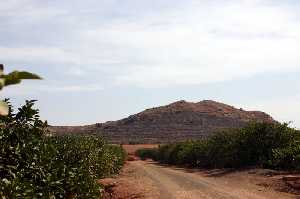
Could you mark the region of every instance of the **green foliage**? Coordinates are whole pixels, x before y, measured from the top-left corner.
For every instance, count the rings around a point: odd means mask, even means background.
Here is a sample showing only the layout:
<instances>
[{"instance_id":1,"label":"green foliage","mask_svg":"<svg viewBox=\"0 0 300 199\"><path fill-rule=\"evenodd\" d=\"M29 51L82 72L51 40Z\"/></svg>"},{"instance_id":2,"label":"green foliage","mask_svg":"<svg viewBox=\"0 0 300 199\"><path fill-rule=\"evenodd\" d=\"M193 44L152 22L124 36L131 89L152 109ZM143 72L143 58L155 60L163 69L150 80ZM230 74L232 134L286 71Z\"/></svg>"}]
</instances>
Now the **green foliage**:
<instances>
[{"instance_id":1,"label":"green foliage","mask_svg":"<svg viewBox=\"0 0 300 199\"><path fill-rule=\"evenodd\" d=\"M156 149L152 149L152 152L149 151L145 154L156 154L156 159L163 163L172 164L181 164L196 167L201 167L218 168L231 167L238 168L248 166L258 166L266 168L285 169L300 169L300 133L294 129L289 128L287 124L253 123L242 129L234 129L217 133L213 136L203 140L186 142L182 143L163 145ZM151 158L151 156L147 156L147 158Z\"/></svg>"},{"instance_id":2,"label":"green foliage","mask_svg":"<svg viewBox=\"0 0 300 199\"><path fill-rule=\"evenodd\" d=\"M28 79L41 79L38 75L24 71L14 71L8 74L4 74L4 68L3 64L0 64L0 89L1 91L3 87L15 84L17 84L21 83L21 80ZM9 110L8 111L8 106L5 102L1 101L0 102L0 115L7 115Z\"/></svg>"},{"instance_id":3,"label":"green foliage","mask_svg":"<svg viewBox=\"0 0 300 199\"><path fill-rule=\"evenodd\" d=\"M26 104L22 107L14 115L11 105L8 116L0 116L0 174L1 178L0 185L0 198L67 198L73 196L77 198L99 198L100 187L95 180L117 173L121 168L125 159L125 154L123 150L120 146L115 146L107 145L102 138L94 136L79 136L47 137L47 123L39 119L38 110L33 108L34 101L26 101Z\"/></svg>"},{"instance_id":4,"label":"green foliage","mask_svg":"<svg viewBox=\"0 0 300 199\"><path fill-rule=\"evenodd\" d=\"M140 149L136 151L135 154L143 160L150 159L156 160L158 159L157 156L157 151L152 149Z\"/></svg>"},{"instance_id":5,"label":"green foliage","mask_svg":"<svg viewBox=\"0 0 300 199\"><path fill-rule=\"evenodd\" d=\"M40 77L34 74L24 71L14 71L6 75L3 75L0 77L4 79L4 83L3 86L7 86L21 83L21 80L28 79L40 79Z\"/></svg>"},{"instance_id":6,"label":"green foliage","mask_svg":"<svg viewBox=\"0 0 300 199\"><path fill-rule=\"evenodd\" d=\"M0 65L0 79L3 81L0 81L0 90L5 86L16 84L22 83L21 82L21 80L28 79L42 79L37 75L29 72L23 71L14 71L8 74L4 74L4 67L1 63Z\"/></svg>"}]
</instances>

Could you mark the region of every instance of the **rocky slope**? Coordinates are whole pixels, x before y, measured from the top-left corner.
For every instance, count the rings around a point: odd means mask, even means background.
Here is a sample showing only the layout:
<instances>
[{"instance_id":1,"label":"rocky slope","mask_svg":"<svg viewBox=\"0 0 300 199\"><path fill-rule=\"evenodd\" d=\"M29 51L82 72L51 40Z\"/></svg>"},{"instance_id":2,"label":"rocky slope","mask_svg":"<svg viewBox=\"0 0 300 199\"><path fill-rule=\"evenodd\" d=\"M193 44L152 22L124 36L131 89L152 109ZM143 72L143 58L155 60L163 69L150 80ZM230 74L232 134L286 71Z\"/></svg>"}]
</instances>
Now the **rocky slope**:
<instances>
[{"instance_id":1,"label":"rocky slope","mask_svg":"<svg viewBox=\"0 0 300 199\"><path fill-rule=\"evenodd\" d=\"M77 133L84 134L98 134L102 135L112 142L121 143L135 142L138 143L158 143L180 141L190 139L197 139L208 136L218 130L226 128L237 128L245 126L249 122L253 121L262 122L275 122L272 117L263 112L257 111L246 111L241 109L237 109L232 106L210 100L206 100L194 103L183 101L179 101L166 106L148 109L142 112L117 121L102 123L98 123L93 125L77 127L51 127L51 131L61 134Z\"/></svg>"}]
</instances>

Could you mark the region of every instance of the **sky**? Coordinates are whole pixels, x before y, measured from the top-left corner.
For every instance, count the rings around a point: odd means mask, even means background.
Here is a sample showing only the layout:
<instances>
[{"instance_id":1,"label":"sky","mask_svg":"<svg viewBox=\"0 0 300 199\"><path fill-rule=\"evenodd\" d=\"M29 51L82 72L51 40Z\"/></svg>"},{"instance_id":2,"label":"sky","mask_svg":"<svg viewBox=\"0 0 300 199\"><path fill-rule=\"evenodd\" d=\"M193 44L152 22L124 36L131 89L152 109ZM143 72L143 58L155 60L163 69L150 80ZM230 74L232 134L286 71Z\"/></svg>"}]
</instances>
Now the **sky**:
<instances>
[{"instance_id":1,"label":"sky","mask_svg":"<svg viewBox=\"0 0 300 199\"><path fill-rule=\"evenodd\" d=\"M165 105L178 100L196 102L206 99L218 101L248 110L260 110L266 112L279 122L292 122L291 126L300 127L300 9L300 2L296 0L281 1L277 0L153 0L42 0L10 0L0 2L0 63L4 64L7 72L15 70L25 70L36 73L43 77L43 81L24 81L22 84L5 88L0 94L1 98L10 97L15 106L21 106L26 99L38 99L36 107L40 109L41 117L53 125L81 125L120 119L148 108Z\"/></svg>"}]
</instances>

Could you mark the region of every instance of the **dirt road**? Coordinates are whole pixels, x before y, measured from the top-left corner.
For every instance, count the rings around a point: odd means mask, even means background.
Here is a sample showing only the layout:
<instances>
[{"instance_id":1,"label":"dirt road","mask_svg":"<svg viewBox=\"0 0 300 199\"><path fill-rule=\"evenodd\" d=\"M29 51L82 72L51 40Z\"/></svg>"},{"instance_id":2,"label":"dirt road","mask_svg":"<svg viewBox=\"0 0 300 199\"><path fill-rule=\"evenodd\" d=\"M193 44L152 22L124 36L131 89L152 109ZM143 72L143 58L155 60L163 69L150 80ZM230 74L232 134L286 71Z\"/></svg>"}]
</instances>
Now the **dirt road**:
<instances>
[{"instance_id":1,"label":"dirt road","mask_svg":"<svg viewBox=\"0 0 300 199\"><path fill-rule=\"evenodd\" d=\"M128 163L127 167L131 169L130 174L132 178L130 180L133 186L142 187L148 192L144 194L143 198L176 199L252 199L273 198L271 199L294 198L300 198L294 195L275 191L267 187L259 186L255 184L247 177L244 178L235 174L232 174L221 177L217 177L207 176L200 172L196 171L188 171L184 169L167 167L148 161L133 161Z\"/></svg>"}]
</instances>

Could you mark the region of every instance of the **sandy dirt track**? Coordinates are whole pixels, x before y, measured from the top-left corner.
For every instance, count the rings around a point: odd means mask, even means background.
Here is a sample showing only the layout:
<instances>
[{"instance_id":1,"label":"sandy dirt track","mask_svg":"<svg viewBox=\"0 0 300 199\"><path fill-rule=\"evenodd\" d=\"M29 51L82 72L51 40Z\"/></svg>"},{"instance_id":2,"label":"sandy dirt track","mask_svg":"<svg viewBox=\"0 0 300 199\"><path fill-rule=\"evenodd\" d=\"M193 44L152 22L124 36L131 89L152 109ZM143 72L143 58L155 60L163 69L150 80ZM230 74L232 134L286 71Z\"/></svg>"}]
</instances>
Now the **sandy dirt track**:
<instances>
[{"instance_id":1,"label":"sandy dirt track","mask_svg":"<svg viewBox=\"0 0 300 199\"><path fill-rule=\"evenodd\" d=\"M229 198L238 199L270 199L299 198L299 196L291 194L275 191L269 188L256 185L247 178L242 178L234 174L226 175L226 177L208 177L199 171L189 171L180 168L163 166L151 161L134 161L126 163L126 174L123 174L123 186L128 185L128 192L136 191L138 194L131 193L131 197L127 196L119 197L114 198L134 198L169 199L231 199Z\"/></svg>"}]
</instances>

